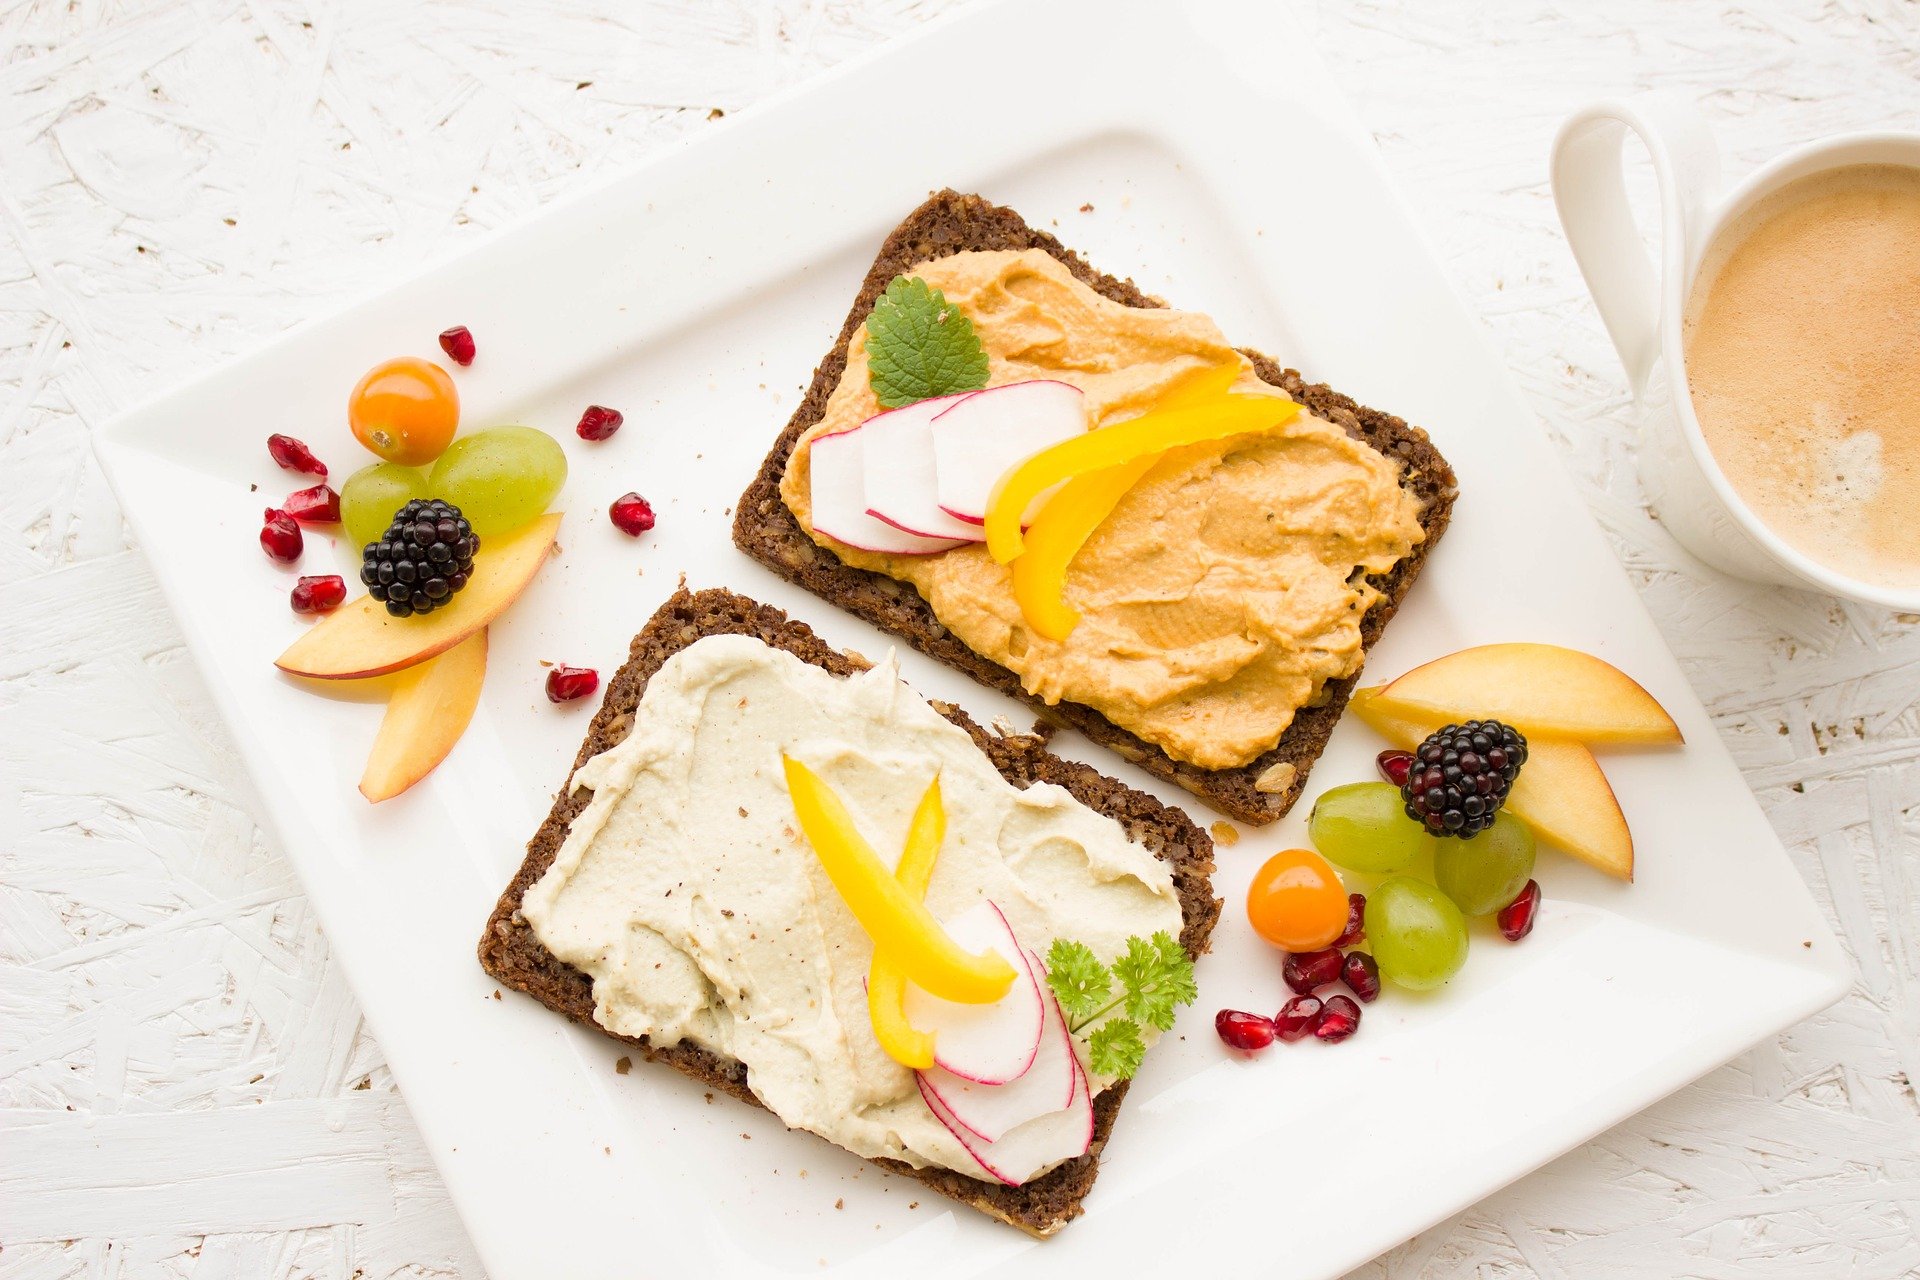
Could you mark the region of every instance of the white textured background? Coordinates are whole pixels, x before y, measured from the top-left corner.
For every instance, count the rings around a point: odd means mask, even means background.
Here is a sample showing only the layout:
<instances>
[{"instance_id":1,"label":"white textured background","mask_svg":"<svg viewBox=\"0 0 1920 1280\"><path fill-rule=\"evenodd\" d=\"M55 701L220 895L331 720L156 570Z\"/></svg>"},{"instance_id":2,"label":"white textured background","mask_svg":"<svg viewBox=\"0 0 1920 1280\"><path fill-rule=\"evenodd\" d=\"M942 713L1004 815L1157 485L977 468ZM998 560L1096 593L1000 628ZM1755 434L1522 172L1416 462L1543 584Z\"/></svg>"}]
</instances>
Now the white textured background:
<instances>
[{"instance_id":1,"label":"white textured background","mask_svg":"<svg viewBox=\"0 0 1920 1280\"><path fill-rule=\"evenodd\" d=\"M6 1278L480 1275L468 1244L286 865L254 829L239 768L87 450L88 426L337 302L369 290L762 97L914 26L943 3L452 0L15 0L0 7L0 877L0 1271ZM1458 283L1490 328L1859 967L1854 993L1834 1009L1360 1271L1359 1276L1908 1277L1920 1267L1920 619L1727 581L1689 562L1642 511L1622 379L1555 226L1543 166L1556 121L1586 97L1644 86L1690 90L1714 118L1735 174L1789 145L1839 129L1920 125L1920 3L1890 0L1734 4L1651 0L1331 0L1301 6Z\"/></svg>"}]
</instances>

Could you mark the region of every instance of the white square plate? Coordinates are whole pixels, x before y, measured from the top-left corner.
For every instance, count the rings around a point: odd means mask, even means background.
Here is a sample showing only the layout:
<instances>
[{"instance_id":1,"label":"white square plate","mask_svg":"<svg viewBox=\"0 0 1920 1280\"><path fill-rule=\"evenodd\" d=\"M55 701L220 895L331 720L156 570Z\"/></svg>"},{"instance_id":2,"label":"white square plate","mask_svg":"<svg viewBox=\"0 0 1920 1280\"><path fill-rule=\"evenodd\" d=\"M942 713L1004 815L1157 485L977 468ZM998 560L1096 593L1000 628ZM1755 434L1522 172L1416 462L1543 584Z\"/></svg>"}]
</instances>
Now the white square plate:
<instances>
[{"instance_id":1,"label":"white square plate","mask_svg":"<svg viewBox=\"0 0 1920 1280\"><path fill-rule=\"evenodd\" d=\"M1231 0L1178 12L1148 0L1068 2L965 14L744 118L346 313L318 322L101 430L99 453L256 781L269 824L295 864L494 1279L652 1274L1017 1275L1253 1262L1261 1275L1331 1276L1441 1219L1837 998L1848 981L1844 958L1556 459L1388 183L1368 139L1277 5ZM615 1072L623 1048L515 996L500 1001L473 959L478 932L567 768L590 712L544 701L541 658L615 669L630 638L683 573L782 605L838 643L878 654L881 636L761 570L729 545L729 513L833 335L883 233L931 189L946 184L1010 204L1106 269L1218 320L1232 337L1430 429L1462 478L1454 526L1370 664L1381 675L1470 643L1526 637L1595 651L1637 676L1676 714L1686 750L1606 758L1638 839L1641 877L1627 888L1551 853L1540 864L1549 906L1524 946L1479 940L1465 973L1435 997L1388 993L1350 1044L1284 1046L1248 1062L1222 1053L1208 1022L1218 1007L1275 1008L1284 996L1276 954L1252 938L1237 904L1264 853L1302 839L1304 813L1221 851L1217 890L1229 903L1193 1007L1137 1080L1084 1217L1044 1246L944 1200L659 1068ZM565 440L572 463L561 555L494 631L488 686L475 723L445 765L412 793L374 809L354 791L379 708L313 697L270 666L301 625L282 604L289 579L256 549L260 509L296 483L265 458L269 430L302 436L343 476L360 463L339 406L361 370L395 352L433 353L432 336L451 322L473 327L480 359L457 376L468 426L531 422ZM908 652L908 680L987 719L1019 708ZM1314 789L1369 776L1377 741L1348 723L1317 768ZM660 527L637 543L609 527L606 503L631 487L654 499ZM628 425L606 445L583 445L568 430L589 401L623 408ZM1187 798L1081 742L1062 748L1211 819ZM315 540L302 570L351 572L346 551Z\"/></svg>"}]
</instances>

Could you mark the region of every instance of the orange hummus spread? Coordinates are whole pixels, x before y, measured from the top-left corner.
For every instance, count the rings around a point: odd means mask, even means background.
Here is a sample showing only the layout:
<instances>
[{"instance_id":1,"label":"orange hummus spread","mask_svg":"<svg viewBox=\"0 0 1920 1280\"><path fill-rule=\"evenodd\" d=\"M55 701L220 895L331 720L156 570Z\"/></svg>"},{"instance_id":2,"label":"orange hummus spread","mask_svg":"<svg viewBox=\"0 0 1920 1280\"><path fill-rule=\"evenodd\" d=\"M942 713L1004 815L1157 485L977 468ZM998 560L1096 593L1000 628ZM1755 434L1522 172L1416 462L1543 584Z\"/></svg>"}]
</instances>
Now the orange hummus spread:
<instances>
[{"instance_id":1,"label":"orange hummus spread","mask_svg":"<svg viewBox=\"0 0 1920 1280\"><path fill-rule=\"evenodd\" d=\"M911 583L944 626L976 652L1016 673L1026 689L1046 702L1081 702L1181 761L1212 770L1242 766L1272 747L1328 680L1352 675L1363 663L1360 621L1378 596L1364 576L1388 570L1423 538L1417 501L1401 487L1397 465L1331 423L1304 412L1271 432L1173 449L1128 492L1071 563L1063 595L1082 617L1065 640L1047 640L1024 624L1007 569L974 543L932 555L896 555L855 549L814 531L810 520L809 445L819 435L847 430L882 411L870 387L864 325L850 339L846 369L820 420L802 437L782 478L781 496L811 537L845 563ZM1231 359L1244 365L1235 393L1284 394L1260 380L1208 317L1197 313L1126 307L1096 294L1045 251L964 252L921 264L909 272L941 291L971 319L989 357L989 386L1045 377L1072 383L1083 391L1091 425L1106 425L1143 413L1185 380Z\"/></svg>"}]
</instances>

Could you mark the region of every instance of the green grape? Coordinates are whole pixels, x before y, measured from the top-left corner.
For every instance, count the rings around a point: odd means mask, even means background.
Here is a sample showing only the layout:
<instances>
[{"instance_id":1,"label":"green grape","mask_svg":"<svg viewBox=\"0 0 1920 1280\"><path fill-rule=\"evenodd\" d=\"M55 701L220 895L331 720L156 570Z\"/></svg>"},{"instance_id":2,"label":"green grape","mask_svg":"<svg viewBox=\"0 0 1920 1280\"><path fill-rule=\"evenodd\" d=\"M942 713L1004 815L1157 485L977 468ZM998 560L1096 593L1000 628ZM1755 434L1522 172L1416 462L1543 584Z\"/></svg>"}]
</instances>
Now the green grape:
<instances>
[{"instance_id":1,"label":"green grape","mask_svg":"<svg viewBox=\"0 0 1920 1280\"><path fill-rule=\"evenodd\" d=\"M526 426L504 426L479 431L455 439L433 466L428 482L432 495L456 505L482 539L510 532L544 513L567 479L567 461L561 446L548 434Z\"/></svg>"},{"instance_id":2,"label":"green grape","mask_svg":"<svg viewBox=\"0 0 1920 1280\"><path fill-rule=\"evenodd\" d=\"M1453 902L1433 886L1406 876L1394 876L1380 883L1368 897L1364 914L1364 925L1371 950L1383 977L1412 990L1427 990L1443 984L1461 968L1467 956L1469 941L1464 919Z\"/></svg>"},{"instance_id":3,"label":"green grape","mask_svg":"<svg viewBox=\"0 0 1920 1280\"><path fill-rule=\"evenodd\" d=\"M1360 872L1385 873L1400 870L1431 849L1436 840L1422 825L1408 818L1398 788L1386 782L1361 782L1339 786L1326 791L1316 800L1309 821L1309 837L1317 849L1333 863Z\"/></svg>"},{"instance_id":4,"label":"green grape","mask_svg":"<svg viewBox=\"0 0 1920 1280\"><path fill-rule=\"evenodd\" d=\"M1494 826L1470 839L1449 838L1440 841L1434 864L1435 884L1468 916L1484 916L1500 910L1517 896L1532 875L1535 859L1535 838L1526 823L1504 810L1496 815Z\"/></svg>"},{"instance_id":5,"label":"green grape","mask_svg":"<svg viewBox=\"0 0 1920 1280\"><path fill-rule=\"evenodd\" d=\"M362 468L347 479L341 490L341 514L343 526L356 556L366 544L376 541L389 525L395 512L407 502L428 496L427 476L417 469L389 462L378 462Z\"/></svg>"}]
</instances>

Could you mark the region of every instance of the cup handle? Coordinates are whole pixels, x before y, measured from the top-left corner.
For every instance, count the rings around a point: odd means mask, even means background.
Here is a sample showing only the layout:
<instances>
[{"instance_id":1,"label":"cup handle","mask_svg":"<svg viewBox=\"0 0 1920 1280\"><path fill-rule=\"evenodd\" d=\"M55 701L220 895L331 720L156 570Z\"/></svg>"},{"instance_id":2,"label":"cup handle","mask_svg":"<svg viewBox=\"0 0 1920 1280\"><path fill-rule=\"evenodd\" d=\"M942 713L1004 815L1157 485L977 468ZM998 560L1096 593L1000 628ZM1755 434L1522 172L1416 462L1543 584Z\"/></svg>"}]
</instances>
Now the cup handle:
<instances>
[{"instance_id":1,"label":"cup handle","mask_svg":"<svg viewBox=\"0 0 1920 1280\"><path fill-rule=\"evenodd\" d=\"M1669 93L1646 93L1622 100L1601 101L1579 110L1563 124L1552 147L1551 180L1558 213L1576 259L1626 371L1635 399L1642 399L1660 352L1662 302L1684 290L1688 263L1705 224L1708 205L1719 186L1719 156L1704 119L1686 99ZM1650 153L1660 195L1660 275L1642 241L1629 207L1622 168L1622 145L1629 129L1638 135Z\"/></svg>"}]
</instances>

